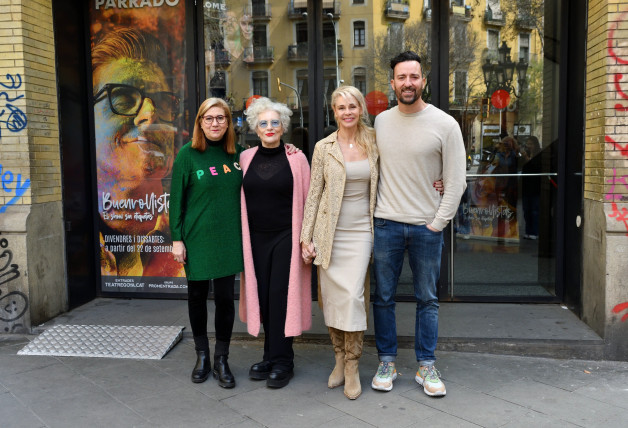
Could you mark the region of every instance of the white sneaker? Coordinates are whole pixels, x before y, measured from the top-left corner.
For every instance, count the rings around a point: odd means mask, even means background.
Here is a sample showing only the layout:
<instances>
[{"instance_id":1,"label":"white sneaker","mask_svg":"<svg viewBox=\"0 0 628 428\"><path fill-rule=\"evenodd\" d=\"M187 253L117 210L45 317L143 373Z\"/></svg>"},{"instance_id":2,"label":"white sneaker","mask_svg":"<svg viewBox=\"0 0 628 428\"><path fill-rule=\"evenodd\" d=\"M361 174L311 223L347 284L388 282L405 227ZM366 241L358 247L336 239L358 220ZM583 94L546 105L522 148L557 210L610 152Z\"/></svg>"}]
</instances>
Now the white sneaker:
<instances>
[{"instance_id":1,"label":"white sneaker","mask_svg":"<svg viewBox=\"0 0 628 428\"><path fill-rule=\"evenodd\" d=\"M397 374L395 366L395 362L380 362L375 376L372 381L372 388L376 390L387 391L392 390L393 386L393 381L397 378Z\"/></svg>"},{"instance_id":2,"label":"white sneaker","mask_svg":"<svg viewBox=\"0 0 628 428\"><path fill-rule=\"evenodd\" d=\"M446 389L444 384L440 379L440 373L436 370L434 366L420 366L416 374L415 378L416 382L423 386L425 393L430 396L446 396Z\"/></svg>"}]
</instances>

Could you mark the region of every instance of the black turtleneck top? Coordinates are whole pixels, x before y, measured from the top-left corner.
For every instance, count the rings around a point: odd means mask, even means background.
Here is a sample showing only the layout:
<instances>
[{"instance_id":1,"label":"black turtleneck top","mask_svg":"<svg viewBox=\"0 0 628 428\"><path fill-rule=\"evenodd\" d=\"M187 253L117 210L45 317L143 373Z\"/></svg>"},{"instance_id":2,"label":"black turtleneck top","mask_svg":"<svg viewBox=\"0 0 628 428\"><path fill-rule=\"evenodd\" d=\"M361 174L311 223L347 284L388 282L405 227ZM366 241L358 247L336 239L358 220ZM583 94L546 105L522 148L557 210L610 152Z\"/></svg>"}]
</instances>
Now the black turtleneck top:
<instances>
[{"instance_id":1,"label":"black turtleneck top","mask_svg":"<svg viewBox=\"0 0 628 428\"><path fill-rule=\"evenodd\" d=\"M284 144L280 143L277 148L266 148L260 145L243 179L243 188L247 207L249 227L253 231L262 232L281 231L292 228L293 178L287 157Z\"/></svg>"}]
</instances>

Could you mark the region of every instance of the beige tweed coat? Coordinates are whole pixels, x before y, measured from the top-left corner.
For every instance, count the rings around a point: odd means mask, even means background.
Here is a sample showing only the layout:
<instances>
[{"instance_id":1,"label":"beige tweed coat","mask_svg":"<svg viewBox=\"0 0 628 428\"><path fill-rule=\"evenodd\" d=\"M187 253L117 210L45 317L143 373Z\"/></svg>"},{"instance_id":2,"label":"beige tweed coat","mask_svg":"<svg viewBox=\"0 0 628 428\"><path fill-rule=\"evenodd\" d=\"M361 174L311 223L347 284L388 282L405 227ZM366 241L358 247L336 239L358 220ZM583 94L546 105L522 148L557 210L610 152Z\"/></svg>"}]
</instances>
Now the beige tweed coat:
<instances>
[{"instance_id":1,"label":"beige tweed coat","mask_svg":"<svg viewBox=\"0 0 628 428\"><path fill-rule=\"evenodd\" d=\"M304 210L304 215L300 242L308 244L313 241L315 246L316 256L313 263L325 269L329 266L335 231L341 207L344 191L346 176L344 158L337 140L337 132L319 141L315 147L311 167L311 175L310 186ZM368 158L370 169L370 203L371 233L373 233L373 216L376 200L378 177L378 156L376 149Z\"/></svg>"}]
</instances>

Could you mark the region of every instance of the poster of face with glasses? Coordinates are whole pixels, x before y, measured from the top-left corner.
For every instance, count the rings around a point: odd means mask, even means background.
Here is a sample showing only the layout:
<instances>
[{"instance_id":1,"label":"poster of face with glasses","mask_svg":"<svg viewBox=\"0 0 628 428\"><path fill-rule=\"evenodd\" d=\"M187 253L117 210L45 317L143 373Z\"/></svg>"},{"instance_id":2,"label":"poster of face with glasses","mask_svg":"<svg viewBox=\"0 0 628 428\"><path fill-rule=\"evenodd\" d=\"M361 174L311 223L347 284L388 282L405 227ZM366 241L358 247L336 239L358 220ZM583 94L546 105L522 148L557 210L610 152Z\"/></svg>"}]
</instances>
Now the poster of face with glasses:
<instances>
[{"instance_id":1,"label":"poster of face with glasses","mask_svg":"<svg viewBox=\"0 0 628 428\"><path fill-rule=\"evenodd\" d=\"M183 128L185 81L185 2L181 0L132 1L92 0L90 18L95 157L98 201L98 230L101 276L101 292L186 293L186 283L182 265L174 261L168 219L170 176L176 150L188 136Z\"/></svg>"}]
</instances>

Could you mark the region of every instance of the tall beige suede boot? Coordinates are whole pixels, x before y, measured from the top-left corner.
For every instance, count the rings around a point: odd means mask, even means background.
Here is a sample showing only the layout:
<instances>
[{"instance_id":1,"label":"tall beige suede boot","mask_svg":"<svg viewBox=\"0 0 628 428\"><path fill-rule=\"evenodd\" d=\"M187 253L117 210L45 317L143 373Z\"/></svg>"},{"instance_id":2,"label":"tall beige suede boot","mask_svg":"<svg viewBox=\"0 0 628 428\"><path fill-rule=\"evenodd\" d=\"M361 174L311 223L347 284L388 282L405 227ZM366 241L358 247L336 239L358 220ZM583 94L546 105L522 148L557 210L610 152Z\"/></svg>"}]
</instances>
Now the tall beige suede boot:
<instances>
[{"instance_id":1,"label":"tall beige suede boot","mask_svg":"<svg viewBox=\"0 0 628 428\"><path fill-rule=\"evenodd\" d=\"M334 350L336 363L334 368L328 379L328 388L334 388L343 385L345 382L345 376L344 372L345 368L345 332L331 327L328 327L332 343Z\"/></svg>"},{"instance_id":2,"label":"tall beige suede boot","mask_svg":"<svg viewBox=\"0 0 628 428\"><path fill-rule=\"evenodd\" d=\"M356 332L345 332L345 363L344 374L345 380L344 395L351 400L358 398L361 394L361 388L358 365L358 361L362 354L364 331L358 331Z\"/></svg>"}]
</instances>

